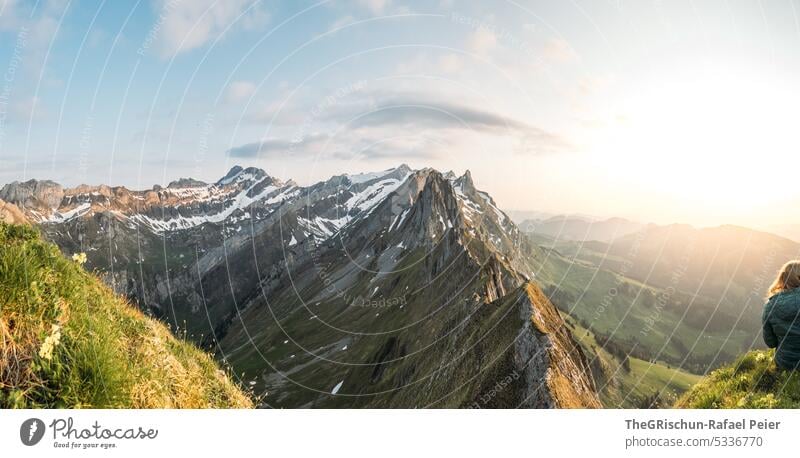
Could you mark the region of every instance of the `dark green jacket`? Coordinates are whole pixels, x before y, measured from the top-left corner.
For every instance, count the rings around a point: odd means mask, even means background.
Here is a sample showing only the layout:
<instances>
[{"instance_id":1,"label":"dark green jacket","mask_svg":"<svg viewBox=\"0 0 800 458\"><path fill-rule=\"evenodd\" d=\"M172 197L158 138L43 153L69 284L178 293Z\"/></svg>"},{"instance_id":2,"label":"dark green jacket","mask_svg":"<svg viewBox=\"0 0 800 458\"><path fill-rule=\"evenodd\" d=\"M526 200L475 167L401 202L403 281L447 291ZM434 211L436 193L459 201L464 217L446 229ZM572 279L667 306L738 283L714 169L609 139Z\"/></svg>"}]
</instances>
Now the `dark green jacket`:
<instances>
[{"instance_id":1,"label":"dark green jacket","mask_svg":"<svg viewBox=\"0 0 800 458\"><path fill-rule=\"evenodd\" d=\"M763 337L766 344L771 348L776 348L775 360L778 366L787 369L800 369L800 287L771 296L764 308L762 317L763 327Z\"/></svg>"}]
</instances>

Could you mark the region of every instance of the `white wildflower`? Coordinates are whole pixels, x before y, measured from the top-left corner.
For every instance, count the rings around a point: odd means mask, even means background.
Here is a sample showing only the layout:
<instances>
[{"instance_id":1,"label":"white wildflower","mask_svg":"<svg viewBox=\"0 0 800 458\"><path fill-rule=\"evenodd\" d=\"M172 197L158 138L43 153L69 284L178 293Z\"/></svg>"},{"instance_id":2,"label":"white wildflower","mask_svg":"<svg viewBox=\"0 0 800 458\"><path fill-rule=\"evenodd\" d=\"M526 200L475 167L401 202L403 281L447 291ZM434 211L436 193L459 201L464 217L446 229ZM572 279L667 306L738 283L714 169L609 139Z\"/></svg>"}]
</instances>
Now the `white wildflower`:
<instances>
[{"instance_id":1,"label":"white wildflower","mask_svg":"<svg viewBox=\"0 0 800 458\"><path fill-rule=\"evenodd\" d=\"M47 336L41 347L39 351L39 355L42 359L49 360L52 358L53 351L60 341L61 335L61 329L59 325L53 323L50 335Z\"/></svg>"}]
</instances>

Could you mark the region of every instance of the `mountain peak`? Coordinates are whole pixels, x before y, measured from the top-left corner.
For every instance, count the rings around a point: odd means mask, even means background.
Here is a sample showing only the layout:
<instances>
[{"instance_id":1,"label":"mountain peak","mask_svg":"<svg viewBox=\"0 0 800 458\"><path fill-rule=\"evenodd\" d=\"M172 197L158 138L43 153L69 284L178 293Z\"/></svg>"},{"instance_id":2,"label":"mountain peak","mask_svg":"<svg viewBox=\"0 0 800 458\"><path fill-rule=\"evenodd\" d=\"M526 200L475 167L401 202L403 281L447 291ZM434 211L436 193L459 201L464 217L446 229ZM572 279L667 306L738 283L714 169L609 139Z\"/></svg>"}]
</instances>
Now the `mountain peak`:
<instances>
[{"instance_id":1,"label":"mountain peak","mask_svg":"<svg viewBox=\"0 0 800 458\"><path fill-rule=\"evenodd\" d=\"M238 165L234 165L228 172L227 174L220 179L220 181L234 177L243 171L243 167L242 167Z\"/></svg>"},{"instance_id":2,"label":"mountain peak","mask_svg":"<svg viewBox=\"0 0 800 458\"><path fill-rule=\"evenodd\" d=\"M266 172L260 168L252 167L243 168L235 164L225 176L218 180L216 184L220 186L224 186L237 181L241 181L253 179L259 180L268 176Z\"/></svg>"},{"instance_id":3,"label":"mountain peak","mask_svg":"<svg viewBox=\"0 0 800 458\"><path fill-rule=\"evenodd\" d=\"M25 182L21 182L15 181L4 186L0 191L0 199L16 205L20 207L39 207L44 206L51 209L58 207L64 195L64 188L59 184L49 180L44 180L40 181L32 179Z\"/></svg>"},{"instance_id":4,"label":"mountain peak","mask_svg":"<svg viewBox=\"0 0 800 458\"><path fill-rule=\"evenodd\" d=\"M191 178L180 178L180 179L170 182L167 187L170 188L192 188L208 186L205 182Z\"/></svg>"},{"instance_id":5,"label":"mountain peak","mask_svg":"<svg viewBox=\"0 0 800 458\"><path fill-rule=\"evenodd\" d=\"M467 169L463 175L455 180L454 184L461 189L466 192L472 192L476 191L476 189L472 177L470 170Z\"/></svg>"}]
</instances>

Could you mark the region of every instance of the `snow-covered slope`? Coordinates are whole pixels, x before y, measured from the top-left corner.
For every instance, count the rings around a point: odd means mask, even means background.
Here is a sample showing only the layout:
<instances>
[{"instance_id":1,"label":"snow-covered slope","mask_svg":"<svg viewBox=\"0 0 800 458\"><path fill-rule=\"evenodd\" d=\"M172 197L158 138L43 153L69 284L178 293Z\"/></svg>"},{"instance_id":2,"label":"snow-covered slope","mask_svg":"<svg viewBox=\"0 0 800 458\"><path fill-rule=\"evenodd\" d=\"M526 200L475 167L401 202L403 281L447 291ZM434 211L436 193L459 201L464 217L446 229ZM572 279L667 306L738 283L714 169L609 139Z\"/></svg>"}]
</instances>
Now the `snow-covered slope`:
<instances>
[{"instance_id":1,"label":"snow-covered slope","mask_svg":"<svg viewBox=\"0 0 800 458\"><path fill-rule=\"evenodd\" d=\"M284 182L270 176L260 169L235 166L222 178L215 183L209 184L190 179L181 179L164 188L157 186L149 190L132 191L123 187L87 186L65 189L53 183L43 182L13 183L5 186L0 194L9 197L8 201L19 206L31 220L41 224L63 224L79 218L89 218L98 213L107 212L130 224L157 234L190 230L206 224L223 225L230 227L266 218L283 206L308 208L307 214L300 217L300 223L308 234L323 238L329 237L354 220L364 218L408 177L411 172L407 165L379 172L337 176L327 181L306 187L299 186L292 181ZM52 197L53 186L58 186L57 198ZM48 192L47 196L37 196L35 191Z\"/></svg>"}]
</instances>

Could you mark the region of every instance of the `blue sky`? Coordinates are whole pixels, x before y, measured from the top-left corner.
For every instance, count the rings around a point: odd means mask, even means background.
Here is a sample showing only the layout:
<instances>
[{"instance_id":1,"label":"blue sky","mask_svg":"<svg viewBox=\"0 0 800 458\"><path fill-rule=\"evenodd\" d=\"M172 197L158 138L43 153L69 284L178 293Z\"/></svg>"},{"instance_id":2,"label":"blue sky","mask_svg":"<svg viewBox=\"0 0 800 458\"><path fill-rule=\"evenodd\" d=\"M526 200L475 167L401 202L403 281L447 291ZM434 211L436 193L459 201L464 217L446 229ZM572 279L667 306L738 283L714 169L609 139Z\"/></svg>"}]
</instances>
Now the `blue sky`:
<instances>
[{"instance_id":1,"label":"blue sky","mask_svg":"<svg viewBox=\"0 0 800 458\"><path fill-rule=\"evenodd\" d=\"M227 0L40 1L0 0L0 183L32 178L50 178L68 185L106 183L141 188L187 176L213 181L235 164L260 166L273 175L307 184L340 173L383 169L405 163L461 172L470 168L479 186L489 191L505 208L612 215L659 222L682 221L699 224L736 223L760 226L782 223L798 203L792 168L774 166L792 160L800 145L793 131L799 105L800 35L795 2L707 1L454 1L348 0L324 2Z\"/></svg>"}]
</instances>

